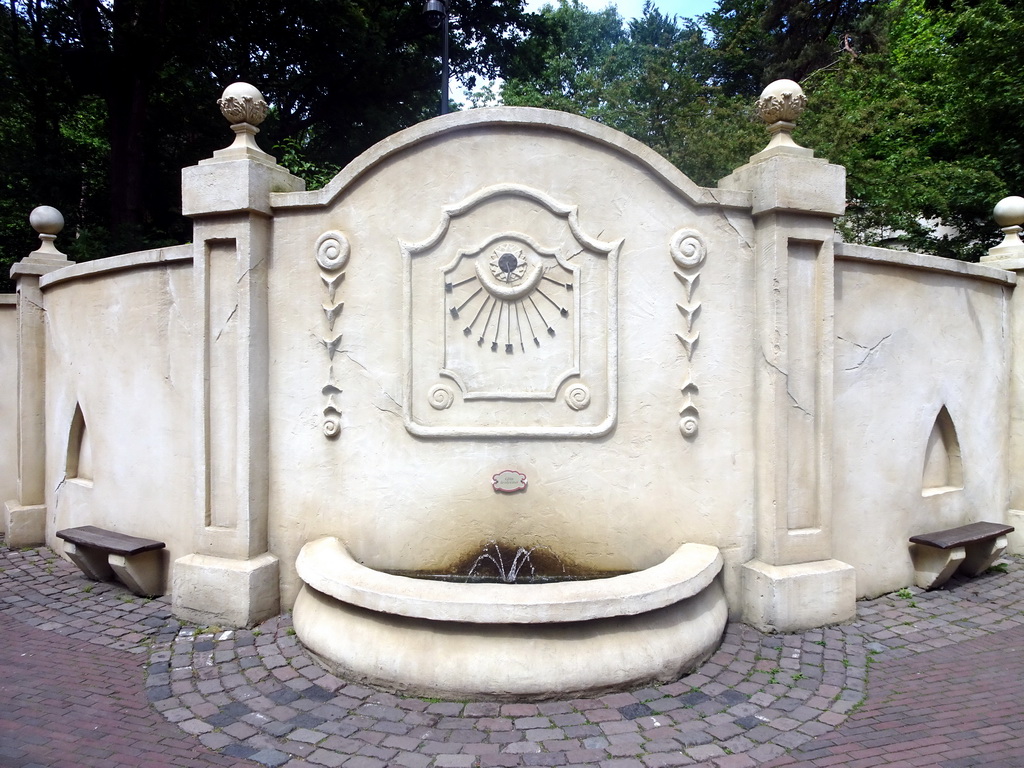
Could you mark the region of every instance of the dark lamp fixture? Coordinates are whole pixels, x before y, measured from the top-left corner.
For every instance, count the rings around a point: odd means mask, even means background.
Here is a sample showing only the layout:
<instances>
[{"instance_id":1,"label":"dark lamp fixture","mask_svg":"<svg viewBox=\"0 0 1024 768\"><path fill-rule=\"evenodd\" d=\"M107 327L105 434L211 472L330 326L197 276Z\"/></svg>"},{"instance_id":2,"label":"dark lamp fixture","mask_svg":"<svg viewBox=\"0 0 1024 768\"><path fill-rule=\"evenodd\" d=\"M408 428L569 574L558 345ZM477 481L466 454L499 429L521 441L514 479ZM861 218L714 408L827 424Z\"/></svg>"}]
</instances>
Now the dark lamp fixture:
<instances>
[{"instance_id":1,"label":"dark lamp fixture","mask_svg":"<svg viewBox=\"0 0 1024 768\"><path fill-rule=\"evenodd\" d=\"M425 0L423 7L423 14L428 24L432 28L439 28L443 22L447 14L446 3L442 0Z\"/></svg>"},{"instance_id":2,"label":"dark lamp fixture","mask_svg":"<svg viewBox=\"0 0 1024 768\"><path fill-rule=\"evenodd\" d=\"M448 113L450 68L449 59L449 28L447 3L443 0L425 0L422 12L429 26L434 29L441 29L442 45L442 79L440 113L443 115Z\"/></svg>"}]
</instances>

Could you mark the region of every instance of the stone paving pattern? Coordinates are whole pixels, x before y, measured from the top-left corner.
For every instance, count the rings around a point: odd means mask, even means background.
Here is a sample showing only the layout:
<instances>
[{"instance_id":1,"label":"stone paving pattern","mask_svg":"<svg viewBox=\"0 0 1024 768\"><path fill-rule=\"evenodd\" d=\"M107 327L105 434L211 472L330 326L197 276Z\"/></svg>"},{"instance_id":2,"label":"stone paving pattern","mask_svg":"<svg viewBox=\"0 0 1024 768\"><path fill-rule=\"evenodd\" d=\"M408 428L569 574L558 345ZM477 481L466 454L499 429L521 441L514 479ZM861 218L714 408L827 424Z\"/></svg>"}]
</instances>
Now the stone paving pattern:
<instances>
[{"instance_id":1,"label":"stone paving pattern","mask_svg":"<svg viewBox=\"0 0 1024 768\"><path fill-rule=\"evenodd\" d=\"M299 645L286 614L250 630L188 627L172 617L168 598L141 600L116 584L93 583L48 549L0 549L0 766L192 766L196 765L376 768L488 768L492 766L595 766L599 768L662 768L697 764L720 768L829 766L930 765L953 768L974 765L1024 766L1024 733L1015 728L1024 713L1024 697L1005 664L1007 649L1024 674L1024 560L1009 557L1001 570L930 593L913 588L859 603L856 622L792 635L767 635L731 622L720 649L695 673L673 683L593 698L533 703L454 702L402 697L351 684L324 672ZM78 743L45 743L48 710L52 725L63 730L64 718L83 718L75 731L85 736L90 716L111 736L88 740L84 756L66 752ZM84 693L76 711L54 717L51 708ZM985 663L963 664L964 653ZM872 693L863 704L871 669Z\"/></svg>"}]
</instances>

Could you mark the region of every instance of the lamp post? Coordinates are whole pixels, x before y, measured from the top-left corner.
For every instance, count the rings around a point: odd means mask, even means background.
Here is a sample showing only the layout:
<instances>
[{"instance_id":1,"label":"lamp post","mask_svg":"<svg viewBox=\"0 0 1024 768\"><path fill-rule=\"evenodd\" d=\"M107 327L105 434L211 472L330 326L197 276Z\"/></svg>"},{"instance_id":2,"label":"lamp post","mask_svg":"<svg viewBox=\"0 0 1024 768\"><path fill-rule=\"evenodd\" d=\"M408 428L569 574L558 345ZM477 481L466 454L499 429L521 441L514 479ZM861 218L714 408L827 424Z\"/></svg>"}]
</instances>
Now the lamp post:
<instances>
[{"instance_id":1,"label":"lamp post","mask_svg":"<svg viewBox=\"0 0 1024 768\"><path fill-rule=\"evenodd\" d=\"M423 7L423 14L427 22L432 28L437 29L443 26L442 72L441 108L440 114L447 114L449 110L449 21L447 3L443 0L425 0Z\"/></svg>"}]
</instances>

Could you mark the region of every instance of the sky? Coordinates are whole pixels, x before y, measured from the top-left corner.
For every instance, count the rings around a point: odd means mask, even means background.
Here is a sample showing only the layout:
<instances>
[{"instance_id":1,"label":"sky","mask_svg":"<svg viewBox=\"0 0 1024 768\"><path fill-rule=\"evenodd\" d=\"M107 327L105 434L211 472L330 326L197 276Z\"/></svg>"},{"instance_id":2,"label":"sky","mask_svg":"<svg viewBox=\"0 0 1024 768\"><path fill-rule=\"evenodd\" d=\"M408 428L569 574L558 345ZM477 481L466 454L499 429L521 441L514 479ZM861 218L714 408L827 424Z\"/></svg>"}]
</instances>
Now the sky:
<instances>
[{"instance_id":1,"label":"sky","mask_svg":"<svg viewBox=\"0 0 1024 768\"><path fill-rule=\"evenodd\" d=\"M716 0L655 0L655 5L663 14L679 16L685 18L692 18L711 11L717 4ZM609 5L616 5L621 16L628 20L641 14L645 0L584 0L583 4L595 11L602 10ZM527 0L526 7L528 11L535 11L547 4L557 5L556 0Z\"/></svg>"}]
</instances>

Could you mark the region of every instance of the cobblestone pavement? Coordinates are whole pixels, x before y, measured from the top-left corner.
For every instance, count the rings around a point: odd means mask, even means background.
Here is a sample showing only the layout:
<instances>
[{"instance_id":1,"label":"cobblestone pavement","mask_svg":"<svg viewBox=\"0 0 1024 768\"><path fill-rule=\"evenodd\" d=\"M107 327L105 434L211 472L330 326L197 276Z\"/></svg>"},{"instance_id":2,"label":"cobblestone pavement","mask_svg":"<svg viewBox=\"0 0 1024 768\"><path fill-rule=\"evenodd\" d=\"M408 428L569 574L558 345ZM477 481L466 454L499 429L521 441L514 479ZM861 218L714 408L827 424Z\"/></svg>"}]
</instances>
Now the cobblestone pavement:
<instances>
[{"instance_id":1,"label":"cobblestone pavement","mask_svg":"<svg viewBox=\"0 0 1024 768\"><path fill-rule=\"evenodd\" d=\"M350 684L321 670L298 644L286 614L247 631L183 625L171 616L168 598L141 600L115 584L92 583L48 549L16 550L0 547L0 766L193 766L198 765L375 768L487 768L491 766L588 766L622 768L789 766L1024 766L1024 733L1015 731L1024 713L1024 696L1016 685L1024 671L1024 560L1010 557L1004 569L930 593L913 588L859 603L856 622L792 635L765 635L741 624L730 624L720 649L694 674L672 683L595 698L533 703L451 702L401 697ZM84 754L74 752L82 741L43 738L64 731L67 716L84 718L75 732L97 731ZM864 698L871 669L871 695Z\"/></svg>"}]
</instances>

